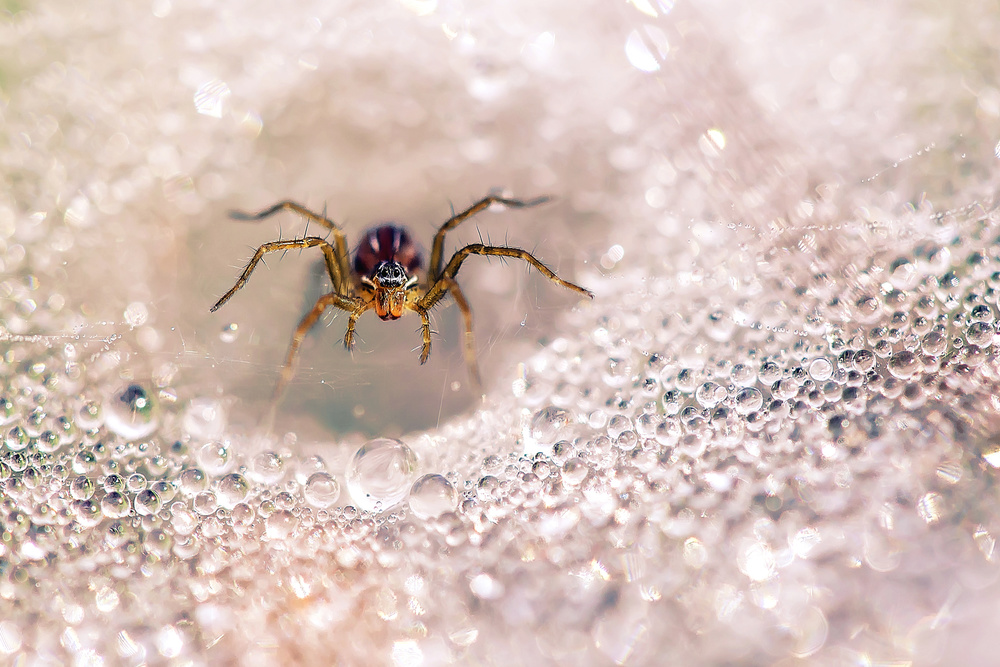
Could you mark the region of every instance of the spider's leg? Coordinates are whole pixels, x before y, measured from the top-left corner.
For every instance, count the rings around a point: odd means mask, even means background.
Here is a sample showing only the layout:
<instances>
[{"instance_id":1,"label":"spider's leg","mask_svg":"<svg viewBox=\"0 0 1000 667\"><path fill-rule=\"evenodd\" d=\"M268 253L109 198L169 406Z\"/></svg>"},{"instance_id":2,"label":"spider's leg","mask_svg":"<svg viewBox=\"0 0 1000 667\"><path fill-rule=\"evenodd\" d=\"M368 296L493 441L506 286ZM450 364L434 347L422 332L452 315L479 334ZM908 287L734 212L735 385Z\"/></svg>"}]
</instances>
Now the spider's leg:
<instances>
[{"instance_id":1,"label":"spider's leg","mask_svg":"<svg viewBox=\"0 0 1000 667\"><path fill-rule=\"evenodd\" d=\"M335 251L332 262L328 258L328 266L336 265L338 274L343 278L339 281L334 280L335 288L339 294L347 296L348 282L347 278L350 274L349 253L345 234L335 223L324 215L318 214L293 201L282 201L270 207L255 213L248 213L236 210L228 211L231 219L243 221L257 221L262 220L282 210L289 210L317 223L330 230L335 238L333 244ZM330 272L333 279L334 272L331 267Z\"/></svg>"},{"instance_id":2,"label":"spider's leg","mask_svg":"<svg viewBox=\"0 0 1000 667\"><path fill-rule=\"evenodd\" d=\"M470 255L493 256L515 258L524 260L553 282L592 299L594 296L592 292L580 286L561 279L530 253L523 249L499 246L489 246L481 244L471 244L459 250L453 255L437 281L433 283L416 305L428 311L446 294L465 259Z\"/></svg>"},{"instance_id":3,"label":"spider's leg","mask_svg":"<svg viewBox=\"0 0 1000 667\"><path fill-rule=\"evenodd\" d=\"M245 285L256 266L267 253L286 250L294 248L307 248L319 246L324 254L328 271L333 282L335 291L341 294L341 287L344 282L335 254L335 249L324 239L317 237L307 237L286 241L278 241L266 243L259 247L233 287L225 294L210 308L213 313L227 302L235 293Z\"/></svg>"},{"instance_id":4,"label":"spider's leg","mask_svg":"<svg viewBox=\"0 0 1000 667\"><path fill-rule=\"evenodd\" d=\"M448 289L451 293L464 319L465 328L464 355L473 385L477 388L481 388L482 384L477 361L475 340L473 330L471 309L458 284L453 278L447 278L448 283Z\"/></svg>"},{"instance_id":5,"label":"spider's leg","mask_svg":"<svg viewBox=\"0 0 1000 667\"><path fill-rule=\"evenodd\" d=\"M359 307L359 303L354 299L346 298L334 292L320 296L314 306L300 321L293 334L285 360L281 370L281 375L274 391L272 403L272 411L275 409L288 384L294 375L297 365L299 350L301 345L309 331L316 323L324 311L331 306L352 313Z\"/></svg>"},{"instance_id":6,"label":"spider's leg","mask_svg":"<svg viewBox=\"0 0 1000 667\"><path fill-rule=\"evenodd\" d=\"M428 283L433 284L442 274L441 269L444 237L447 232L453 229L469 218L484 210L493 204L498 203L513 208L524 208L539 205L549 200L546 196L528 200L509 199L491 195L482 199L463 211L454 215L441 225L433 240L432 251L428 269Z\"/></svg>"},{"instance_id":7,"label":"spider's leg","mask_svg":"<svg viewBox=\"0 0 1000 667\"><path fill-rule=\"evenodd\" d=\"M357 321L363 313L372 308L375 300L371 299L366 302L360 299L356 299L353 303L356 303L350 310L351 313L349 317L348 327L344 339L344 345L347 350L352 351L354 343L355 331Z\"/></svg>"}]
</instances>

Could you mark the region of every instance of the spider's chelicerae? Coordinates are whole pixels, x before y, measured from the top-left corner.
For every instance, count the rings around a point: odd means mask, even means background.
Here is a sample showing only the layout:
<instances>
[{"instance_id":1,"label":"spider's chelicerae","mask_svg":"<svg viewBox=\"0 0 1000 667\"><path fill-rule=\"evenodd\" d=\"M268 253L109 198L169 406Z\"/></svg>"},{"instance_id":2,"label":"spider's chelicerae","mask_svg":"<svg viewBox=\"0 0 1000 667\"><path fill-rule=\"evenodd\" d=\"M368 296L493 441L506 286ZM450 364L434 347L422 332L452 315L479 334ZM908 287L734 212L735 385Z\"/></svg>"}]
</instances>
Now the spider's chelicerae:
<instances>
[{"instance_id":1,"label":"spider's chelicerae","mask_svg":"<svg viewBox=\"0 0 1000 667\"><path fill-rule=\"evenodd\" d=\"M480 244L468 244L456 252L443 267L443 246L445 234L474 215L495 204L516 208L532 207L548 201L547 196L527 201L494 196L487 196L443 223L434 236L429 264L424 273L419 250L405 228L392 224L383 224L367 231L355 251L352 264L345 234L333 221L292 201L282 201L257 213L229 212L234 220L259 221L283 210L290 210L330 230L334 242L317 236L265 243L259 247L233 287L212 306L211 311L216 311L244 286L263 256L272 252L317 247L322 251L334 290L321 296L295 329L274 395L275 404L293 376L300 346L307 334L327 308L334 307L350 313L344 341L345 348L351 349L354 341L356 322L366 311L373 309L382 320L396 320L409 310L420 316L422 336L421 365L427 360L431 348L430 310L450 292L461 312L465 325L465 356L473 382L480 384L476 360L470 307L456 280L457 272L469 255L495 256L522 259L553 282L591 298L593 294L587 289L561 279L530 253L521 248Z\"/></svg>"}]
</instances>

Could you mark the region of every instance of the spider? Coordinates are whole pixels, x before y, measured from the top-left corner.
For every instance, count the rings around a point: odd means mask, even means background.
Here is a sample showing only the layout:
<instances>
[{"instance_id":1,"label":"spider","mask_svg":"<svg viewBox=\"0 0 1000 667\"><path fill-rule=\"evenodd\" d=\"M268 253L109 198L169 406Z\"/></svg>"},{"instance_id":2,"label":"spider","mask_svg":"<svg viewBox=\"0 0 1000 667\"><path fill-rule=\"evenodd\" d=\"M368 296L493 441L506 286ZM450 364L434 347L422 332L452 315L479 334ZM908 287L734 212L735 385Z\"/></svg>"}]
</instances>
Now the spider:
<instances>
[{"instance_id":1,"label":"spider","mask_svg":"<svg viewBox=\"0 0 1000 667\"><path fill-rule=\"evenodd\" d=\"M409 310L421 317L422 345L420 355L420 364L427 362L431 346L430 312L449 292L462 312L465 328L465 356L472 380L477 387L481 387L475 352L471 309L456 280L459 269L470 255L496 256L522 259L553 282L590 298L594 296L589 290L561 279L525 249L476 243L467 245L455 252L447 263L443 263L443 246L445 234L476 214L495 204L516 208L534 207L548 201L548 196L525 201L489 195L445 221L435 234L427 271L423 272L420 252L405 228L388 222L365 232L351 262L345 234L333 221L292 201L282 201L256 213L229 211L231 219L246 221L260 221L284 210L290 210L330 230L334 242L317 236L265 243L258 248L234 285L210 309L215 312L246 284L251 274L265 255L273 252L318 247L322 252L334 290L321 296L295 329L273 396L273 404L277 403L294 374L300 347L305 337L327 308L333 307L350 313L343 345L350 351L353 347L357 320L368 310L373 310L383 320L396 320Z\"/></svg>"}]
</instances>

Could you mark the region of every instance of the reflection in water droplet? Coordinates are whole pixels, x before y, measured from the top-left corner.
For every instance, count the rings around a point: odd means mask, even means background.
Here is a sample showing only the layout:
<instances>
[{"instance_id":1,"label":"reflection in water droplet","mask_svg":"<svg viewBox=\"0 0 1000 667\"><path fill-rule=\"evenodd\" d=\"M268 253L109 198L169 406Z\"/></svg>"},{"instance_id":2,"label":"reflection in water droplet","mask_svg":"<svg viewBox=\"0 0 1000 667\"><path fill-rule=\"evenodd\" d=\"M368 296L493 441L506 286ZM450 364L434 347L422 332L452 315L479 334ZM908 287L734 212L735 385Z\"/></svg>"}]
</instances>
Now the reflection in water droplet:
<instances>
[{"instance_id":1,"label":"reflection in water droplet","mask_svg":"<svg viewBox=\"0 0 1000 667\"><path fill-rule=\"evenodd\" d=\"M453 485L443 476L438 474L426 474L418 479L411 488L409 496L409 506L414 515L421 519L435 518L449 512L455 511L457 504L457 492Z\"/></svg>"},{"instance_id":2,"label":"reflection in water droplet","mask_svg":"<svg viewBox=\"0 0 1000 667\"><path fill-rule=\"evenodd\" d=\"M346 473L346 484L353 500L360 508L369 511L375 511L377 505L384 510L393 507L405 498L411 486L417 470L417 458L414 452L405 444L399 440L387 438L378 438L365 443L353 456Z\"/></svg>"},{"instance_id":3,"label":"reflection in water droplet","mask_svg":"<svg viewBox=\"0 0 1000 667\"><path fill-rule=\"evenodd\" d=\"M139 384L131 384L121 391L114 394L106 403L107 411L105 422L108 428L123 438L130 440L140 439L147 436L157 428L158 422L156 405L151 393Z\"/></svg>"},{"instance_id":4,"label":"reflection in water droplet","mask_svg":"<svg viewBox=\"0 0 1000 667\"><path fill-rule=\"evenodd\" d=\"M626 56L632 65L643 72L654 72L659 70L668 54L670 49L669 41L665 33L659 27L651 25L644 25L630 33L626 41L625 50Z\"/></svg>"},{"instance_id":5,"label":"reflection in water droplet","mask_svg":"<svg viewBox=\"0 0 1000 667\"><path fill-rule=\"evenodd\" d=\"M231 509L236 505L246 500L250 492L250 485L244 476L238 473L233 473L226 476L219 481L216 495L220 506L227 509Z\"/></svg>"},{"instance_id":6,"label":"reflection in water droplet","mask_svg":"<svg viewBox=\"0 0 1000 667\"><path fill-rule=\"evenodd\" d=\"M199 87L194 96L194 103L197 113L216 118L221 118L223 114L224 101L230 96L231 92L226 83L218 80L212 80L205 83Z\"/></svg>"},{"instance_id":7,"label":"reflection in water droplet","mask_svg":"<svg viewBox=\"0 0 1000 667\"><path fill-rule=\"evenodd\" d=\"M313 473L308 479L303 490L305 500L312 506L318 508L326 508L335 504L340 496L340 484L333 476L326 472L321 471Z\"/></svg>"}]
</instances>

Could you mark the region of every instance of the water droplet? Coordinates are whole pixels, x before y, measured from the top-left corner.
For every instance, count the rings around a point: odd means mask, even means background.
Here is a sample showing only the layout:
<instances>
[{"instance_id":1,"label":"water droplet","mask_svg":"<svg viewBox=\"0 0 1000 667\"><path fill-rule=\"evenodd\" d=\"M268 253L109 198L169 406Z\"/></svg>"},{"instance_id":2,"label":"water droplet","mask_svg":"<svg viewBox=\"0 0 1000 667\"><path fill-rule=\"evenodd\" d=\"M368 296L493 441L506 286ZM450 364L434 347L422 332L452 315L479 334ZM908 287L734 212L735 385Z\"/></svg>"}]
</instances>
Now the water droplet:
<instances>
[{"instance_id":1,"label":"water droplet","mask_svg":"<svg viewBox=\"0 0 1000 667\"><path fill-rule=\"evenodd\" d=\"M155 515L159 510L161 506L160 498L149 488L138 493L135 498L135 510L141 516L148 516Z\"/></svg>"},{"instance_id":2,"label":"water droplet","mask_svg":"<svg viewBox=\"0 0 1000 667\"><path fill-rule=\"evenodd\" d=\"M224 434L227 423L226 413L220 401L210 398L196 398L190 401L184 413L182 424L183 430L193 438L211 440L220 438Z\"/></svg>"},{"instance_id":3,"label":"water droplet","mask_svg":"<svg viewBox=\"0 0 1000 667\"><path fill-rule=\"evenodd\" d=\"M354 455L348 467L346 475L346 485L353 500L363 510L374 511L378 504L383 510L393 507L405 498L411 486L417 470L417 458L413 451L405 444L399 440L387 438L378 438L365 443Z\"/></svg>"},{"instance_id":4,"label":"water droplet","mask_svg":"<svg viewBox=\"0 0 1000 667\"><path fill-rule=\"evenodd\" d=\"M298 519L289 510L276 510L271 515L266 518L265 527L265 531L268 538L273 539L285 539L289 537L298 525Z\"/></svg>"},{"instance_id":5,"label":"water droplet","mask_svg":"<svg viewBox=\"0 0 1000 667\"><path fill-rule=\"evenodd\" d=\"M238 323L228 323L222 327L219 336L220 340L225 343L233 343L238 339L239 331Z\"/></svg>"},{"instance_id":6,"label":"water droplet","mask_svg":"<svg viewBox=\"0 0 1000 667\"><path fill-rule=\"evenodd\" d=\"M227 509L232 509L236 504L241 503L246 500L250 492L250 484L244 476L238 473L233 473L224 477L219 481L217 491L217 499L220 506Z\"/></svg>"},{"instance_id":7,"label":"water droplet","mask_svg":"<svg viewBox=\"0 0 1000 667\"><path fill-rule=\"evenodd\" d=\"M534 416L531 423L531 437L539 446L549 446L558 441L566 438L566 430L570 423L570 412L553 406L549 406L538 411Z\"/></svg>"},{"instance_id":8,"label":"water droplet","mask_svg":"<svg viewBox=\"0 0 1000 667\"><path fill-rule=\"evenodd\" d=\"M895 377L899 379L905 380L910 378L920 370L921 366L920 360L914 353L907 350L903 350L893 354L888 362L887 367L890 373Z\"/></svg>"},{"instance_id":9,"label":"water droplet","mask_svg":"<svg viewBox=\"0 0 1000 667\"><path fill-rule=\"evenodd\" d=\"M158 422L156 405L151 393L139 384L131 384L124 389L114 394L107 403L107 412L105 422L108 428L127 440L141 439L152 433L158 427Z\"/></svg>"},{"instance_id":10,"label":"water droplet","mask_svg":"<svg viewBox=\"0 0 1000 667\"><path fill-rule=\"evenodd\" d=\"M755 388L751 387L746 387L737 394L735 400L735 408L738 414L745 415L755 411L760 410L763 405L763 394Z\"/></svg>"},{"instance_id":11,"label":"water droplet","mask_svg":"<svg viewBox=\"0 0 1000 667\"><path fill-rule=\"evenodd\" d=\"M335 504L339 498L341 490L339 482L333 476L326 472L320 471L310 475L304 487L303 491L305 500L314 507L319 508L326 508Z\"/></svg>"},{"instance_id":12,"label":"water droplet","mask_svg":"<svg viewBox=\"0 0 1000 667\"><path fill-rule=\"evenodd\" d=\"M282 458L275 452L271 451L264 451L254 457L248 470L248 474L253 480L266 485L275 484L281 480L284 474Z\"/></svg>"},{"instance_id":13,"label":"water droplet","mask_svg":"<svg viewBox=\"0 0 1000 667\"><path fill-rule=\"evenodd\" d=\"M659 70L668 54L670 49L669 41L666 35L659 27L652 25L644 25L629 34L626 41L625 48L626 57L633 66L644 72L654 72Z\"/></svg>"},{"instance_id":14,"label":"water droplet","mask_svg":"<svg viewBox=\"0 0 1000 667\"><path fill-rule=\"evenodd\" d=\"M101 510L103 514L110 518L114 519L123 518L129 515L131 508L128 497L117 491L112 491L107 493L101 501Z\"/></svg>"},{"instance_id":15,"label":"water droplet","mask_svg":"<svg viewBox=\"0 0 1000 667\"><path fill-rule=\"evenodd\" d=\"M70 487L70 495L77 500L86 500L92 497L95 491L95 484L93 479L89 477L82 475L74 479Z\"/></svg>"},{"instance_id":16,"label":"water droplet","mask_svg":"<svg viewBox=\"0 0 1000 667\"><path fill-rule=\"evenodd\" d=\"M709 381L704 383L699 386L695 393L695 399L703 408L713 408L723 401L728 397L728 393L724 387L714 382Z\"/></svg>"},{"instance_id":17,"label":"water droplet","mask_svg":"<svg viewBox=\"0 0 1000 667\"><path fill-rule=\"evenodd\" d=\"M435 518L449 512L455 511L457 504L457 492L455 488L444 476L437 474L425 474L412 484L409 496L409 506L414 515L422 519Z\"/></svg>"}]
</instances>

